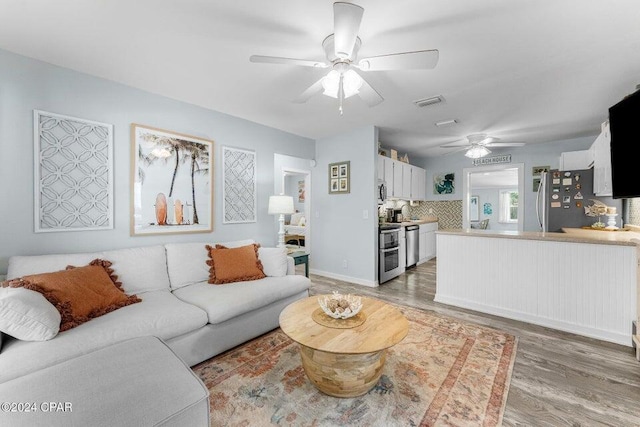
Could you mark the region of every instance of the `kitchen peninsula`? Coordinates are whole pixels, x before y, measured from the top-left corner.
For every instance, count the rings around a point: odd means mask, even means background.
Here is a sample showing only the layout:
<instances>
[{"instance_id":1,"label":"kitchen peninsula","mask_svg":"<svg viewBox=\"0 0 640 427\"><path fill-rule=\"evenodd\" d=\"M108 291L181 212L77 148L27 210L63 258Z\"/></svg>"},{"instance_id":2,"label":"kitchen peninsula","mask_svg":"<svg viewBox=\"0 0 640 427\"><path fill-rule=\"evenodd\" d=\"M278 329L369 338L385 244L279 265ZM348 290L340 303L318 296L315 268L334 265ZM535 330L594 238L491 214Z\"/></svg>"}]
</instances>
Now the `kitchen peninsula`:
<instances>
[{"instance_id":1,"label":"kitchen peninsula","mask_svg":"<svg viewBox=\"0 0 640 427\"><path fill-rule=\"evenodd\" d=\"M638 291L638 247L636 243L640 244L640 233L619 231L615 232L570 230L566 233L557 233L475 230L445 230L437 232L437 285L435 301L566 331L628 346L632 346L632 321L637 320L640 295Z\"/></svg>"}]
</instances>

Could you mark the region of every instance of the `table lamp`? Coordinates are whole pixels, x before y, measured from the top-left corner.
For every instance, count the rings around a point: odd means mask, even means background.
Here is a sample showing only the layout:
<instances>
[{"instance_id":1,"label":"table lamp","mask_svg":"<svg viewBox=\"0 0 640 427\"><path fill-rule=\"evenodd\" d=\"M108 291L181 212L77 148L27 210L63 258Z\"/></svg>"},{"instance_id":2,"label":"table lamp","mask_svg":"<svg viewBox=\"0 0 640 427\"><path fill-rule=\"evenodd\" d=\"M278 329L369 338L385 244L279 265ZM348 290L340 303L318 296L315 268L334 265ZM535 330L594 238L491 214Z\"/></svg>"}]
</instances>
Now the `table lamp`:
<instances>
[{"instance_id":1,"label":"table lamp","mask_svg":"<svg viewBox=\"0 0 640 427\"><path fill-rule=\"evenodd\" d=\"M284 236L285 235L284 228L284 214L294 214L294 206L293 197L282 195L269 196L268 213L272 215L279 215L279 221L278 242L277 247L285 247Z\"/></svg>"}]
</instances>

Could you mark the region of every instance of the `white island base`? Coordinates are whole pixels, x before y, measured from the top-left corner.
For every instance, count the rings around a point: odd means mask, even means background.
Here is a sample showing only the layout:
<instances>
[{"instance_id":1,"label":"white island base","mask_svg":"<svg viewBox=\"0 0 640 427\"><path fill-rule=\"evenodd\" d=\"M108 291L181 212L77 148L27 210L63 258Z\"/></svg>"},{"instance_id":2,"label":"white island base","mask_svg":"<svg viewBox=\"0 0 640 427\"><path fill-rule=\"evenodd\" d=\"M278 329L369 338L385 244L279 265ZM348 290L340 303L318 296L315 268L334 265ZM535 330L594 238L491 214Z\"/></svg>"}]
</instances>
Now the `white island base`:
<instances>
[{"instance_id":1,"label":"white island base","mask_svg":"<svg viewBox=\"0 0 640 427\"><path fill-rule=\"evenodd\" d=\"M595 338L628 346L632 346L632 322L637 319L638 294L637 289L637 270L638 262L637 245L628 241L604 241L574 237L561 233L493 232L478 230L438 231L437 238L437 285L435 301Z\"/></svg>"}]
</instances>

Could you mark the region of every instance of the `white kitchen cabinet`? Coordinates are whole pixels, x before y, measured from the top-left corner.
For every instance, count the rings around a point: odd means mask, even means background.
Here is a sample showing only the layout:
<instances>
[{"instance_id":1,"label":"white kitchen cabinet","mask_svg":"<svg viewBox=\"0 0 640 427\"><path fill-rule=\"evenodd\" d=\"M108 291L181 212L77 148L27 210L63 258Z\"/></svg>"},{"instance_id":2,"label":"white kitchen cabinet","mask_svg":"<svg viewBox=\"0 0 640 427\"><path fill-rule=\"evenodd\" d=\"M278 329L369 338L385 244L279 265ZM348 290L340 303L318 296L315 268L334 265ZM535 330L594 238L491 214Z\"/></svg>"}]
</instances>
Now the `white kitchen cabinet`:
<instances>
[{"instance_id":1,"label":"white kitchen cabinet","mask_svg":"<svg viewBox=\"0 0 640 427\"><path fill-rule=\"evenodd\" d=\"M435 257L436 255L436 232L438 228L438 223L428 223L426 224L421 224L419 227L419 259L418 264L423 263Z\"/></svg>"},{"instance_id":2,"label":"white kitchen cabinet","mask_svg":"<svg viewBox=\"0 0 640 427\"><path fill-rule=\"evenodd\" d=\"M594 181L593 185L594 193L598 196L612 196L611 157L610 144L611 138L609 128L609 124L605 123L602 128L604 128L592 145L591 150L593 154L594 168Z\"/></svg>"},{"instance_id":3,"label":"white kitchen cabinet","mask_svg":"<svg viewBox=\"0 0 640 427\"><path fill-rule=\"evenodd\" d=\"M419 201L425 200L426 198L425 190L426 170L412 165L411 188L411 195L410 200Z\"/></svg>"},{"instance_id":4,"label":"white kitchen cabinet","mask_svg":"<svg viewBox=\"0 0 640 427\"><path fill-rule=\"evenodd\" d=\"M391 160L393 167L393 185L391 186L393 189L392 197L400 200L403 196L403 170L402 163L398 161Z\"/></svg>"},{"instance_id":5,"label":"white kitchen cabinet","mask_svg":"<svg viewBox=\"0 0 640 427\"><path fill-rule=\"evenodd\" d=\"M384 156L379 155L377 163L377 178L385 181L387 186L387 197L393 199L397 199L421 201L426 199L426 172L424 169Z\"/></svg>"},{"instance_id":6,"label":"white kitchen cabinet","mask_svg":"<svg viewBox=\"0 0 640 427\"><path fill-rule=\"evenodd\" d=\"M590 168L593 162L592 154L592 150L582 150L580 151L565 152L561 153L560 160L559 169L566 171L587 169Z\"/></svg>"},{"instance_id":7,"label":"white kitchen cabinet","mask_svg":"<svg viewBox=\"0 0 640 427\"><path fill-rule=\"evenodd\" d=\"M410 200L412 195L411 188L413 167L409 164L398 162L397 166L402 167L402 189L400 198L406 200Z\"/></svg>"}]
</instances>

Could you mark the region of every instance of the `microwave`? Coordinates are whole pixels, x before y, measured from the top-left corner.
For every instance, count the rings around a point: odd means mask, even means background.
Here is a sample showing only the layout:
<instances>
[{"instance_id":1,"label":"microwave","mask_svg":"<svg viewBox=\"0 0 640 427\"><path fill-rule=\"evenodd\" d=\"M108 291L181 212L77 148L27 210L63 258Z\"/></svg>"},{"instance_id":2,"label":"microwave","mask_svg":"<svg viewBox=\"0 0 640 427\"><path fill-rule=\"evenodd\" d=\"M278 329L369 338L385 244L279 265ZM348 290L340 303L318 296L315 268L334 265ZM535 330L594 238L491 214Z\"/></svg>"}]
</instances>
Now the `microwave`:
<instances>
[{"instance_id":1,"label":"microwave","mask_svg":"<svg viewBox=\"0 0 640 427\"><path fill-rule=\"evenodd\" d=\"M378 204L382 204L386 201L387 197L387 186L386 182L382 180L378 180L377 190L377 194Z\"/></svg>"}]
</instances>

